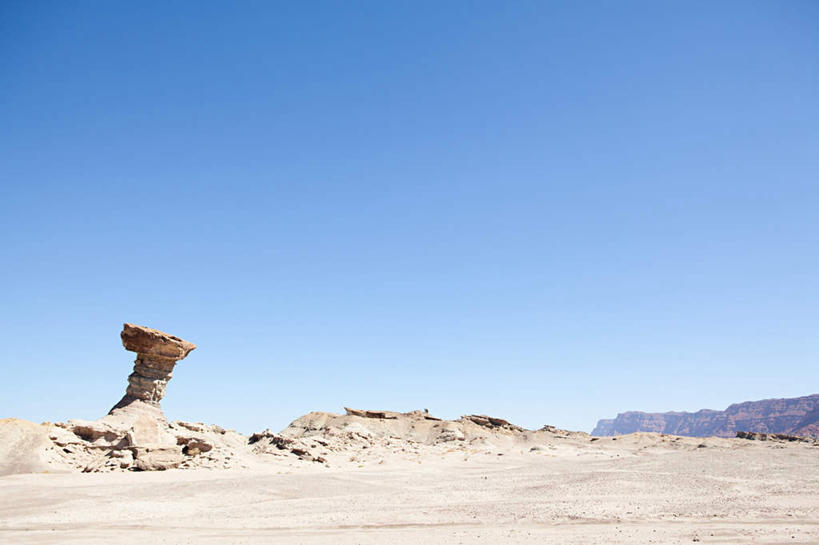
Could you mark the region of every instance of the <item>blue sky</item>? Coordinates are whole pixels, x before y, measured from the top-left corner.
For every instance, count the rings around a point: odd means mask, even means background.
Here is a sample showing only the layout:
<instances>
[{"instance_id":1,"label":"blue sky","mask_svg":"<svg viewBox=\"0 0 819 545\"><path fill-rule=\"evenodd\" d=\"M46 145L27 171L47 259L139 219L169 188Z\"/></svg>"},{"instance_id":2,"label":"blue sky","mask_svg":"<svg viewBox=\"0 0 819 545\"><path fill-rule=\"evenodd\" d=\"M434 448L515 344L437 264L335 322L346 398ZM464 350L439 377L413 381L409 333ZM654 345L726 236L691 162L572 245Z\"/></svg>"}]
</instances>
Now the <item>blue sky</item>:
<instances>
[{"instance_id":1,"label":"blue sky","mask_svg":"<svg viewBox=\"0 0 819 545\"><path fill-rule=\"evenodd\" d=\"M164 329L200 345L176 370L163 405L169 418L211 422L245 431L277 429L310 410L427 408L441 417L486 412L532 428L548 424L589 431L599 419L627 410L693 410L753 399L804 395L819 392L819 5L814 2L173 2L3 2L0 6L0 307L0 414L38 421L100 417L124 394L133 354L124 351L118 337L123 321Z\"/></svg>"}]
</instances>

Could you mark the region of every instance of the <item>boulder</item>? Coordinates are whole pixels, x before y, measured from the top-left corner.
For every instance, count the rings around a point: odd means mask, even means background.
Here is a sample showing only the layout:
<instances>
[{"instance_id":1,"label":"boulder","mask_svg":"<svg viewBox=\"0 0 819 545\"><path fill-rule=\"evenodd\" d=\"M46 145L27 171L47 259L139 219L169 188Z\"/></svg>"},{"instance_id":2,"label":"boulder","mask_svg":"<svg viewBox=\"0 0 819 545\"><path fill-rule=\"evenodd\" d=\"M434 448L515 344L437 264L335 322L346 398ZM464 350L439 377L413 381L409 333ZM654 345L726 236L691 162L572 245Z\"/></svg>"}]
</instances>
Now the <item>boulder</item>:
<instances>
[{"instance_id":1,"label":"boulder","mask_svg":"<svg viewBox=\"0 0 819 545\"><path fill-rule=\"evenodd\" d=\"M147 446L133 447L130 449L133 455L134 461L134 469L141 471L161 471L178 467L183 462L185 458L180 447L174 446L159 445L157 446Z\"/></svg>"},{"instance_id":2,"label":"boulder","mask_svg":"<svg viewBox=\"0 0 819 545\"><path fill-rule=\"evenodd\" d=\"M146 356L159 357L176 361L183 359L196 348L195 344L183 340L177 337L152 328L125 323L121 335L123 345L127 350Z\"/></svg>"},{"instance_id":3,"label":"boulder","mask_svg":"<svg viewBox=\"0 0 819 545\"><path fill-rule=\"evenodd\" d=\"M199 454L208 452L213 449L213 445L201 439L195 438L184 440L184 445L182 450L183 454L190 456L194 456Z\"/></svg>"}]
</instances>

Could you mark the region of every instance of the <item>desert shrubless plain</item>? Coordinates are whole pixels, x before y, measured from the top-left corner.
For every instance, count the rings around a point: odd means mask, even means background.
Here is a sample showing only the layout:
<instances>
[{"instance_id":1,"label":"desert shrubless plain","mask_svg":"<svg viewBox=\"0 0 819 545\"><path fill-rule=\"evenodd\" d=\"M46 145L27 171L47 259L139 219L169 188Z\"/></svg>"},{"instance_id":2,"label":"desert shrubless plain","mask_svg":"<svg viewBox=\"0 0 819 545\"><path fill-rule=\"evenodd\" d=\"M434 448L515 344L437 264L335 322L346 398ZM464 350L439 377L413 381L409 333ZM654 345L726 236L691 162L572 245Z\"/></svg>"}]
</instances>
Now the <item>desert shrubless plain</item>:
<instances>
[{"instance_id":1,"label":"desert shrubless plain","mask_svg":"<svg viewBox=\"0 0 819 545\"><path fill-rule=\"evenodd\" d=\"M819 543L819 444L815 439L747 433L740 438L697 438L644 432L604 438L550 427L529 431L500 418L469 414L457 420L442 420L423 410L406 413L345 408L343 414L316 412L300 417L280 432L266 430L247 436L215 425L167 421L159 405L176 362L187 356L195 345L159 331L126 323L122 335L123 345L138 354L125 397L101 420L36 424L14 418L0 422L0 543L324 543L328 544L403 543Z\"/></svg>"}]
</instances>

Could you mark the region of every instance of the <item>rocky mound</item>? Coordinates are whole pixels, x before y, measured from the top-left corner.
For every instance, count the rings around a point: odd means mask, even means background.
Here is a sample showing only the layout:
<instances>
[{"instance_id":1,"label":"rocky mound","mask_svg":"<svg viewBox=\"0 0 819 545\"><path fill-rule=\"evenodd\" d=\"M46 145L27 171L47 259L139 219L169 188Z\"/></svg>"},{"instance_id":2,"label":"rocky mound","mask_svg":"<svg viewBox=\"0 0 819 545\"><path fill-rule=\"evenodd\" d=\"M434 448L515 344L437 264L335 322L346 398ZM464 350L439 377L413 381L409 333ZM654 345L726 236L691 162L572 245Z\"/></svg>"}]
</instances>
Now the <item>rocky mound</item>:
<instances>
[{"instance_id":1,"label":"rocky mound","mask_svg":"<svg viewBox=\"0 0 819 545\"><path fill-rule=\"evenodd\" d=\"M323 462L358 461L377 459L382 463L394 456L402 458L454 451L499 453L513 449L530 449L553 442L555 438L563 439L574 438L589 441L588 433L563 431L550 426L533 431L512 424L505 420L484 415L467 415L452 421L437 418L424 411L400 412L360 410L345 407L345 414L314 412L300 417L277 435L269 430L254 435L249 439L255 453L283 456L295 454L302 460Z\"/></svg>"},{"instance_id":2,"label":"rocky mound","mask_svg":"<svg viewBox=\"0 0 819 545\"><path fill-rule=\"evenodd\" d=\"M0 419L0 476L18 473L29 473L47 471L56 457L49 439L49 425L40 425L24 420L13 418L6 419Z\"/></svg>"},{"instance_id":3,"label":"rocky mound","mask_svg":"<svg viewBox=\"0 0 819 545\"><path fill-rule=\"evenodd\" d=\"M404 413L347 409L343 415L316 411L300 417L278 434L268 430L248 436L218 426L183 422L164 423L142 416L126 423L108 417L95 421L72 420L65 423L39 425L21 420L11 419L0 421L0 442L5 448L0 451L0 474L51 471L102 472L205 468L216 469L246 468L260 464L283 462L333 464L397 457L404 459L437 453L461 451L465 453L485 452L498 453L513 450L538 450L558 439L590 440L586 433L559 430L549 426L532 432L501 419L482 415L468 415L453 421L442 420L422 411Z\"/></svg>"},{"instance_id":4,"label":"rocky mound","mask_svg":"<svg viewBox=\"0 0 819 545\"><path fill-rule=\"evenodd\" d=\"M501 419L482 415L468 415L452 422L431 416L427 411L415 411L408 413L399 413L387 411L365 411L345 408L345 415L322 412L310 413L294 421L280 434L285 437L305 439L313 437L334 438L340 435L364 437L377 439L394 438L426 445L433 445L456 442L471 444L478 442L493 442L505 444L530 440L538 434L546 432L527 430ZM549 433L577 434L579 433L552 429Z\"/></svg>"},{"instance_id":5,"label":"rocky mound","mask_svg":"<svg viewBox=\"0 0 819 545\"><path fill-rule=\"evenodd\" d=\"M621 413L615 419L600 420L591 435L606 436L619 435L637 432L652 432L688 436L705 437L709 436L726 437L734 437L738 431L772 434L781 434L814 437L819 437L819 394L809 396L787 399L772 399L735 404L722 411L704 409L693 413L679 412L657 413L631 412Z\"/></svg>"}]
</instances>

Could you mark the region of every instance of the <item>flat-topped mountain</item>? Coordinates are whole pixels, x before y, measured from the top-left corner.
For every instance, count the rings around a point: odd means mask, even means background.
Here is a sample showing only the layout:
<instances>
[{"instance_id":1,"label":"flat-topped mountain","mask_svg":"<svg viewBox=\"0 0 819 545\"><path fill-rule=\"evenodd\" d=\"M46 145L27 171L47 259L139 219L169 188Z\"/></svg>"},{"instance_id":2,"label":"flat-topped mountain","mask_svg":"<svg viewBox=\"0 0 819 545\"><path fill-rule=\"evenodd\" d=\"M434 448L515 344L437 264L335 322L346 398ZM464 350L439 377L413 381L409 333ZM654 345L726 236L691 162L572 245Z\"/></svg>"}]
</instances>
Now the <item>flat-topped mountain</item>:
<instances>
[{"instance_id":1,"label":"flat-topped mountain","mask_svg":"<svg viewBox=\"0 0 819 545\"><path fill-rule=\"evenodd\" d=\"M683 412L649 413L633 411L618 414L616 418L599 420L591 435L606 436L627 434L637 432L654 432L686 436L700 436L734 437L738 431L784 434L812 437L819 437L819 394L795 398L773 399L745 402L731 405L723 411L704 409L693 413Z\"/></svg>"}]
</instances>

